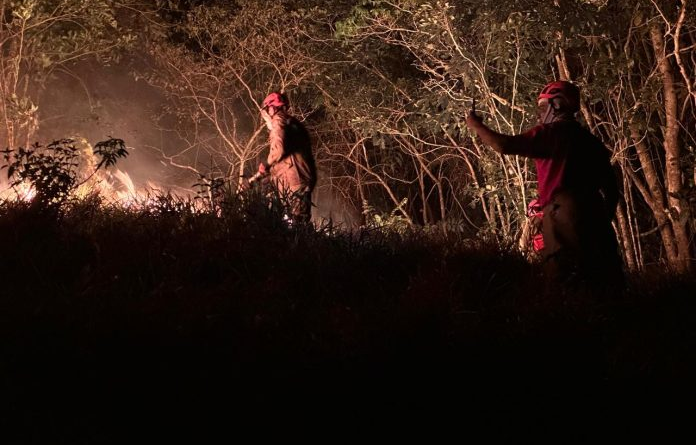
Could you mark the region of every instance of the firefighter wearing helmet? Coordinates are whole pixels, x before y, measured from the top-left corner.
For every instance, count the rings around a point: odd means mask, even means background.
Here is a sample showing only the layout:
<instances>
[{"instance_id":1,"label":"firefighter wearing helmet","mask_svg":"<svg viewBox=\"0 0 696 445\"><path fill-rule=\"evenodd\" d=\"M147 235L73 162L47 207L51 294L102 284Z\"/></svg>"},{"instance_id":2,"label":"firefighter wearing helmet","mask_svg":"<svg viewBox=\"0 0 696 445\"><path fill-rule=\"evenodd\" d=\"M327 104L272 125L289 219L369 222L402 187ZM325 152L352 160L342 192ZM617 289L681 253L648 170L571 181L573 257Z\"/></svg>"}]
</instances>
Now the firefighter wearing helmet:
<instances>
[{"instance_id":1,"label":"firefighter wearing helmet","mask_svg":"<svg viewBox=\"0 0 696 445\"><path fill-rule=\"evenodd\" d=\"M580 108L580 93L578 87L567 81L554 81L545 86L538 97L538 124L524 133L512 136L500 134L488 128L473 107L466 121L468 127L497 152L506 155L518 155L534 159L537 171L538 193L537 205L542 214L541 222L543 238L542 253L548 273L559 278L580 277L585 281L620 283L623 278L622 263L618 251L618 245L611 224L619 198L616 174L610 164L610 154L601 141L578 123L575 117Z\"/></svg>"},{"instance_id":2,"label":"firefighter wearing helmet","mask_svg":"<svg viewBox=\"0 0 696 445\"><path fill-rule=\"evenodd\" d=\"M259 165L258 176L268 176L271 183L288 206L288 212L293 222L299 223L308 222L311 217L311 195L316 183L317 175L309 135L304 125L288 113L289 102L285 94L274 92L267 96L264 100L261 107L261 115L269 131L269 151L266 161Z\"/></svg>"}]
</instances>

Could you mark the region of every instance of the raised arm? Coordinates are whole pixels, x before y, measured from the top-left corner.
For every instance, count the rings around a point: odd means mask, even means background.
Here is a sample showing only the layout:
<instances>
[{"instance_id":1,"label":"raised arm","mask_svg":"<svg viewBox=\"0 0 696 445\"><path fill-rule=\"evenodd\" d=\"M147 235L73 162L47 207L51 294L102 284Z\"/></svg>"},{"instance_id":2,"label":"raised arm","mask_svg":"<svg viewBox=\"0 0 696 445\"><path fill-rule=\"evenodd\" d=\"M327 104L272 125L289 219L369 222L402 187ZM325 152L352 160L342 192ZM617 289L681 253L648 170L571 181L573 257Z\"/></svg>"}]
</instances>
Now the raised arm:
<instances>
[{"instance_id":1,"label":"raised arm","mask_svg":"<svg viewBox=\"0 0 696 445\"><path fill-rule=\"evenodd\" d=\"M531 158L548 158L552 155L551 148L553 145L548 139L549 135L544 125L538 125L523 133L515 135L506 135L496 132L485 125L481 117L477 115L473 105L466 121L468 128L479 136L484 144L489 146L498 153L508 155L518 155Z\"/></svg>"},{"instance_id":2,"label":"raised arm","mask_svg":"<svg viewBox=\"0 0 696 445\"><path fill-rule=\"evenodd\" d=\"M488 127L483 122L483 118L476 113L476 101L474 100L469 114L466 119L466 123L469 129L478 135L481 139L483 143L487 145L500 154L506 154L510 153L515 141L512 136L505 135L494 131Z\"/></svg>"},{"instance_id":3,"label":"raised arm","mask_svg":"<svg viewBox=\"0 0 696 445\"><path fill-rule=\"evenodd\" d=\"M483 123L481 118L472 111L467 118L466 122L469 129L476 133L483 143L491 147L492 149L501 154L508 154L507 150L512 144L513 137L496 132L489 128Z\"/></svg>"}]
</instances>

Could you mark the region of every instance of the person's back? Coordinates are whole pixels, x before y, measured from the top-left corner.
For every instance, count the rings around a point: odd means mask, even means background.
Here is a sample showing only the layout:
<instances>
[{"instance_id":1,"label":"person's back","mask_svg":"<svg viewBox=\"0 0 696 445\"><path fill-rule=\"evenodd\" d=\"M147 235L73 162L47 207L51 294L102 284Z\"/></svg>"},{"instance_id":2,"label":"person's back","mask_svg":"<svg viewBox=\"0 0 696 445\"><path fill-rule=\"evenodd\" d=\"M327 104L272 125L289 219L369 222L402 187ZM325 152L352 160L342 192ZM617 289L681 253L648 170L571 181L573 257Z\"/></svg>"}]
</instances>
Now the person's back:
<instances>
[{"instance_id":1,"label":"person's back","mask_svg":"<svg viewBox=\"0 0 696 445\"><path fill-rule=\"evenodd\" d=\"M565 140L564 144L567 148L565 155L566 168L559 188L572 192L580 199L591 199L605 200L607 210L613 214L618 201L618 192L615 174L610 162L610 153L601 141L588 130L576 121L560 122L551 125L558 126Z\"/></svg>"},{"instance_id":2,"label":"person's back","mask_svg":"<svg viewBox=\"0 0 696 445\"><path fill-rule=\"evenodd\" d=\"M311 148L311 143L309 135L304 125L295 118L284 113L277 113L273 118L273 122L269 137L271 148L266 162L270 165L270 173L275 185L279 190L295 192L312 192L316 184L316 168Z\"/></svg>"},{"instance_id":3,"label":"person's back","mask_svg":"<svg viewBox=\"0 0 696 445\"><path fill-rule=\"evenodd\" d=\"M615 174L611 166L609 152L599 140L576 121L564 121L546 124L551 137L551 156L546 159L536 159L538 175L546 181L544 185L549 195L544 207L543 228L546 262L557 264L550 266L559 270L554 272L564 276L579 274L582 279L599 281L607 283L623 277L621 258L618 254L618 245L611 224L619 197Z\"/></svg>"}]
</instances>

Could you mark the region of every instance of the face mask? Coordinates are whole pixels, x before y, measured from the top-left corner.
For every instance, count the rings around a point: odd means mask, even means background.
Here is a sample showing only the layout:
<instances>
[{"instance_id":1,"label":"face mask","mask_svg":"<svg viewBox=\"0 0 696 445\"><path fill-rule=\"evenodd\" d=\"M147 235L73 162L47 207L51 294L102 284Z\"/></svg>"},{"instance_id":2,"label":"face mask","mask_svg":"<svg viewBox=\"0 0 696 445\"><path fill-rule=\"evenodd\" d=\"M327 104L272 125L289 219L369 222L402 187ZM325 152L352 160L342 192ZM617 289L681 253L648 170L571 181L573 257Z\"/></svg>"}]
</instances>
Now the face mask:
<instances>
[{"instance_id":1,"label":"face mask","mask_svg":"<svg viewBox=\"0 0 696 445\"><path fill-rule=\"evenodd\" d=\"M545 99L539 100L537 113L538 113L539 124L549 124L553 122L575 120L574 113L567 112L563 110L559 98L552 98L551 100Z\"/></svg>"},{"instance_id":2,"label":"face mask","mask_svg":"<svg viewBox=\"0 0 696 445\"><path fill-rule=\"evenodd\" d=\"M278 115L283 116L281 113L285 113L283 109L278 109L274 107L265 107L261 109L261 115L268 129L272 129L274 117Z\"/></svg>"},{"instance_id":3,"label":"face mask","mask_svg":"<svg viewBox=\"0 0 696 445\"><path fill-rule=\"evenodd\" d=\"M538 121L541 124L545 124L550 123L552 115L553 110L549 103L548 99L542 99L538 101L537 107L537 111Z\"/></svg>"}]
</instances>

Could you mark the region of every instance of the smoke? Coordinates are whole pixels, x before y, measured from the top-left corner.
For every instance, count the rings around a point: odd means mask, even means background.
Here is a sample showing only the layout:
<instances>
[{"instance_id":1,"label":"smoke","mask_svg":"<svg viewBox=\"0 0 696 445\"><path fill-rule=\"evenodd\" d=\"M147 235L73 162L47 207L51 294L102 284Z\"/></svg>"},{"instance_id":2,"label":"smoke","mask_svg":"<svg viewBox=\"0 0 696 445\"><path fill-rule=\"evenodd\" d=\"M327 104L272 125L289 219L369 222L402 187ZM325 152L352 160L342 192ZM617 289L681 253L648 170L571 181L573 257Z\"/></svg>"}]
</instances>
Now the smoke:
<instances>
[{"instance_id":1,"label":"smoke","mask_svg":"<svg viewBox=\"0 0 696 445\"><path fill-rule=\"evenodd\" d=\"M68 71L58 72L45 87L40 96L39 103L40 120L37 140L45 142L68 137L85 139L92 144L110 137L123 138L129 149L129 157L119 162L118 168L128 173L138 188L150 182L161 184L166 188L179 188L190 189L196 178L191 173L169 166L157 151L172 153L185 144L174 132L161 129L157 119L166 103L166 99L160 91L132 75L133 63L106 66L93 62L81 62Z\"/></svg>"},{"instance_id":2,"label":"smoke","mask_svg":"<svg viewBox=\"0 0 696 445\"><path fill-rule=\"evenodd\" d=\"M361 214L339 196L334 195L330 186L325 179L321 178L321 172L319 172L319 181L312 197L314 207L312 211L313 220L319 224L329 221L336 226L348 229L353 229L358 227L361 223Z\"/></svg>"}]
</instances>

